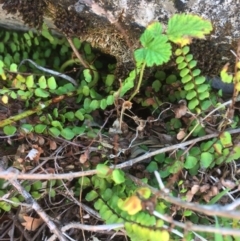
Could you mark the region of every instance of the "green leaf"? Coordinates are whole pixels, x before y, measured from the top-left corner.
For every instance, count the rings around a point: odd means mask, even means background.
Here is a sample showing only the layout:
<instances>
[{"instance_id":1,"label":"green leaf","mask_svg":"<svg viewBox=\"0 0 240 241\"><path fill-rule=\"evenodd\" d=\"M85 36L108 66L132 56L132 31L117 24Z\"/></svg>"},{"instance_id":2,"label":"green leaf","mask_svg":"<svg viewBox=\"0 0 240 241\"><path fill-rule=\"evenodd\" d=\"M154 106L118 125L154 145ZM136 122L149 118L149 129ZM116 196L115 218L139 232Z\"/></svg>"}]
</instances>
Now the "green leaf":
<instances>
[{"instance_id":1,"label":"green leaf","mask_svg":"<svg viewBox=\"0 0 240 241\"><path fill-rule=\"evenodd\" d=\"M41 181L37 181L33 183L31 189L32 190L36 191L37 190L41 189L42 187L42 182Z\"/></svg>"},{"instance_id":2,"label":"green leaf","mask_svg":"<svg viewBox=\"0 0 240 241\"><path fill-rule=\"evenodd\" d=\"M59 127L59 129L62 129L62 125L60 121L53 121L52 120L51 125L55 127Z\"/></svg>"},{"instance_id":3,"label":"green leaf","mask_svg":"<svg viewBox=\"0 0 240 241\"><path fill-rule=\"evenodd\" d=\"M196 15L186 14L176 14L172 16L168 22L167 33L168 38L173 42L181 46L183 46L187 45L191 43L192 38L195 38L204 39L206 34L208 34L213 30L212 25L210 21L202 19L202 18Z\"/></svg>"},{"instance_id":4,"label":"green leaf","mask_svg":"<svg viewBox=\"0 0 240 241\"><path fill-rule=\"evenodd\" d=\"M182 69L180 72L180 75L182 78L187 75L190 71L188 68L184 68L186 69Z\"/></svg>"},{"instance_id":5,"label":"green leaf","mask_svg":"<svg viewBox=\"0 0 240 241\"><path fill-rule=\"evenodd\" d=\"M102 99L100 102L100 108L103 110L105 110L107 106L107 100L106 99Z\"/></svg>"},{"instance_id":6,"label":"green leaf","mask_svg":"<svg viewBox=\"0 0 240 241\"><path fill-rule=\"evenodd\" d=\"M85 82L89 82L88 83L92 81L92 77L90 69L84 69L83 73L84 77L84 79L87 81Z\"/></svg>"},{"instance_id":7,"label":"green leaf","mask_svg":"<svg viewBox=\"0 0 240 241\"><path fill-rule=\"evenodd\" d=\"M47 79L47 85L49 89L54 90L58 87L57 86L55 78L53 76Z\"/></svg>"},{"instance_id":8,"label":"green leaf","mask_svg":"<svg viewBox=\"0 0 240 241\"><path fill-rule=\"evenodd\" d=\"M49 132L52 136L57 137L60 135L60 130L59 129L55 127L51 127L50 129L49 127Z\"/></svg>"},{"instance_id":9,"label":"green leaf","mask_svg":"<svg viewBox=\"0 0 240 241\"><path fill-rule=\"evenodd\" d=\"M192 81L192 76L191 75L187 75L183 77L181 81L182 81L183 85L184 84L190 81L191 79Z\"/></svg>"},{"instance_id":10,"label":"green leaf","mask_svg":"<svg viewBox=\"0 0 240 241\"><path fill-rule=\"evenodd\" d=\"M159 80L155 80L152 84L152 88L153 88L155 92L158 92L160 89L162 85L160 81Z\"/></svg>"},{"instance_id":11,"label":"green leaf","mask_svg":"<svg viewBox=\"0 0 240 241\"><path fill-rule=\"evenodd\" d=\"M84 52L88 55L90 55L92 51L91 50L91 45L88 43L84 43Z\"/></svg>"},{"instance_id":12,"label":"green leaf","mask_svg":"<svg viewBox=\"0 0 240 241\"><path fill-rule=\"evenodd\" d=\"M112 105L114 103L114 99L115 100L113 95L110 95L108 96L106 102L107 100L107 105Z\"/></svg>"},{"instance_id":13,"label":"green leaf","mask_svg":"<svg viewBox=\"0 0 240 241\"><path fill-rule=\"evenodd\" d=\"M231 134L228 132L222 132L224 133L220 134L220 139L221 143L225 148L228 147L232 146L232 141Z\"/></svg>"},{"instance_id":14,"label":"green leaf","mask_svg":"<svg viewBox=\"0 0 240 241\"><path fill-rule=\"evenodd\" d=\"M113 83L115 79L115 75L113 74L108 74L105 81L107 86L110 86L108 87L112 86Z\"/></svg>"},{"instance_id":15,"label":"green leaf","mask_svg":"<svg viewBox=\"0 0 240 241\"><path fill-rule=\"evenodd\" d=\"M183 162L176 160L178 161L175 161L173 165L170 166L168 171L173 174L178 172L183 169L183 166L184 168Z\"/></svg>"},{"instance_id":16,"label":"green leaf","mask_svg":"<svg viewBox=\"0 0 240 241\"><path fill-rule=\"evenodd\" d=\"M40 88L37 88L37 90L36 88L34 92L37 97L40 97L45 98L49 97L50 93L49 95L49 92Z\"/></svg>"},{"instance_id":17,"label":"green leaf","mask_svg":"<svg viewBox=\"0 0 240 241\"><path fill-rule=\"evenodd\" d=\"M195 77L200 75L201 71L200 69L195 69L192 71L192 75ZM201 78L204 78L204 80L206 79L202 76L199 78L203 77ZM196 78L195 81L196 83Z\"/></svg>"},{"instance_id":18,"label":"green leaf","mask_svg":"<svg viewBox=\"0 0 240 241\"><path fill-rule=\"evenodd\" d=\"M73 139L75 135L75 133L69 128L64 128L61 132L61 136L66 139L69 140Z\"/></svg>"},{"instance_id":19,"label":"green leaf","mask_svg":"<svg viewBox=\"0 0 240 241\"><path fill-rule=\"evenodd\" d=\"M198 161L196 157L192 156L187 156L186 160L184 164L184 167L187 169L191 169L196 165Z\"/></svg>"},{"instance_id":20,"label":"green leaf","mask_svg":"<svg viewBox=\"0 0 240 241\"><path fill-rule=\"evenodd\" d=\"M112 175L112 179L116 184L120 184L124 182L125 182L125 174L122 170L118 169L114 169L116 170L113 170Z\"/></svg>"},{"instance_id":21,"label":"green leaf","mask_svg":"<svg viewBox=\"0 0 240 241\"><path fill-rule=\"evenodd\" d=\"M89 94L90 90L88 86L83 86L82 91L83 95L85 96L89 96Z\"/></svg>"},{"instance_id":22,"label":"green leaf","mask_svg":"<svg viewBox=\"0 0 240 241\"><path fill-rule=\"evenodd\" d=\"M162 32L162 28L159 22L154 22L148 26L140 38L141 43L144 48L138 49L134 52L134 54L136 61L141 63L146 62L146 65L150 67L154 65L154 64L159 65L163 64L164 62L168 62L172 53L171 52L171 47L170 43L167 42L168 40L167 36L164 35L160 32Z\"/></svg>"},{"instance_id":23,"label":"green leaf","mask_svg":"<svg viewBox=\"0 0 240 241\"><path fill-rule=\"evenodd\" d=\"M193 89L194 88L194 84L191 82L190 82L188 83L184 86L184 88L187 92L188 91Z\"/></svg>"},{"instance_id":24,"label":"green leaf","mask_svg":"<svg viewBox=\"0 0 240 241\"><path fill-rule=\"evenodd\" d=\"M21 126L21 130L23 130L27 135L27 133L31 133L33 130L34 129L32 125L30 124L22 124Z\"/></svg>"},{"instance_id":25,"label":"green leaf","mask_svg":"<svg viewBox=\"0 0 240 241\"><path fill-rule=\"evenodd\" d=\"M200 164L201 162L201 167L206 168L208 168L211 164L213 160L214 159L212 154L208 152L203 152L202 154L201 152Z\"/></svg>"},{"instance_id":26,"label":"green leaf","mask_svg":"<svg viewBox=\"0 0 240 241\"><path fill-rule=\"evenodd\" d=\"M204 92L199 94L199 99L202 100L203 100L209 97L210 95L211 94L207 91Z\"/></svg>"},{"instance_id":27,"label":"green leaf","mask_svg":"<svg viewBox=\"0 0 240 241\"><path fill-rule=\"evenodd\" d=\"M153 173L153 172L158 170L158 165L155 161L151 161L147 167L146 170L151 173Z\"/></svg>"},{"instance_id":28,"label":"green leaf","mask_svg":"<svg viewBox=\"0 0 240 241\"><path fill-rule=\"evenodd\" d=\"M29 75L31 76L27 76L26 81L26 85L28 89L29 89L33 88L34 84L34 79L33 75Z\"/></svg>"},{"instance_id":29,"label":"green leaf","mask_svg":"<svg viewBox=\"0 0 240 241\"><path fill-rule=\"evenodd\" d=\"M78 110L75 112L75 116L80 120L83 121L84 119L84 115L81 110L82 109Z\"/></svg>"},{"instance_id":30,"label":"green leaf","mask_svg":"<svg viewBox=\"0 0 240 241\"><path fill-rule=\"evenodd\" d=\"M188 103L188 107L190 110L194 110L199 103L198 99L195 98L193 99Z\"/></svg>"},{"instance_id":31,"label":"green leaf","mask_svg":"<svg viewBox=\"0 0 240 241\"><path fill-rule=\"evenodd\" d=\"M201 93L207 91L209 86L208 84L203 84L197 87L199 88L197 89L198 93Z\"/></svg>"},{"instance_id":32,"label":"green leaf","mask_svg":"<svg viewBox=\"0 0 240 241\"><path fill-rule=\"evenodd\" d=\"M14 63L13 62L10 66L10 71L13 72L17 72L18 68L18 66Z\"/></svg>"},{"instance_id":33,"label":"green leaf","mask_svg":"<svg viewBox=\"0 0 240 241\"><path fill-rule=\"evenodd\" d=\"M73 38L73 43L74 45L78 50L81 46L81 40L80 42L79 38Z\"/></svg>"},{"instance_id":34,"label":"green leaf","mask_svg":"<svg viewBox=\"0 0 240 241\"><path fill-rule=\"evenodd\" d=\"M72 121L75 120L75 116L74 112L70 111L68 113L67 111L64 115L64 116L68 121Z\"/></svg>"},{"instance_id":35,"label":"green leaf","mask_svg":"<svg viewBox=\"0 0 240 241\"><path fill-rule=\"evenodd\" d=\"M4 134L8 135L6 136L12 135L16 133L17 129L15 126L7 125L8 126L4 126L3 130Z\"/></svg>"},{"instance_id":36,"label":"green leaf","mask_svg":"<svg viewBox=\"0 0 240 241\"><path fill-rule=\"evenodd\" d=\"M2 201L0 203L0 209L2 209L7 212L9 212L11 209L11 205L9 203Z\"/></svg>"},{"instance_id":37,"label":"green leaf","mask_svg":"<svg viewBox=\"0 0 240 241\"><path fill-rule=\"evenodd\" d=\"M199 85L205 82L206 78L202 76L199 76L195 78L195 82L198 86ZM198 70L201 71L199 69L195 69L194 71L193 69L193 72Z\"/></svg>"},{"instance_id":38,"label":"green leaf","mask_svg":"<svg viewBox=\"0 0 240 241\"><path fill-rule=\"evenodd\" d=\"M41 76L38 81L40 89L41 88L42 89L46 89L47 87L47 82L45 76Z\"/></svg>"},{"instance_id":39,"label":"green leaf","mask_svg":"<svg viewBox=\"0 0 240 241\"><path fill-rule=\"evenodd\" d=\"M43 133L45 130L47 126L48 125L41 124L37 124L34 128L35 132L39 134Z\"/></svg>"},{"instance_id":40,"label":"green leaf","mask_svg":"<svg viewBox=\"0 0 240 241\"><path fill-rule=\"evenodd\" d=\"M97 174L101 177L107 177L111 172L111 170L107 165L103 164L98 164L96 168L97 172Z\"/></svg>"},{"instance_id":41,"label":"green leaf","mask_svg":"<svg viewBox=\"0 0 240 241\"><path fill-rule=\"evenodd\" d=\"M99 106L99 101L97 100L92 100L89 107L93 110L97 109Z\"/></svg>"},{"instance_id":42,"label":"green leaf","mask_svg":"<svg viewBox=\"0 0 240 241\"><path fill-rule=\"evenodd\" d=\"M195 90L191 90L187 93L186 98L188 100L190 100L195 97L197 93L196 92Z\"/></svg>"}]
</instances>

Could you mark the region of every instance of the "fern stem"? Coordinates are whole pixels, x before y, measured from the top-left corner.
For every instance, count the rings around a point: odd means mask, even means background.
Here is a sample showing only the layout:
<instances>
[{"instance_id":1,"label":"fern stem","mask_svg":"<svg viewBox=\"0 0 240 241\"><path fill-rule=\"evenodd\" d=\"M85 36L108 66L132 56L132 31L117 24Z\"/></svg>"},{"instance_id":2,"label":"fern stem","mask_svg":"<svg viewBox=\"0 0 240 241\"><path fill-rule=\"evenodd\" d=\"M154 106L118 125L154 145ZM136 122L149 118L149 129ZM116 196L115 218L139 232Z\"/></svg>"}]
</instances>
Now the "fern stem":
<instances>
[{"instance_id":1,"label":"fern stem","mask_svg":"<svg viewBox=\"0 0 240 241\"><path fill-rule=\"evenodd\" d=\"M145 60L142 65L139 78L136 89L135 89L133 93L129 99L130 102L139 91L140 87L142 83L143 76L146 64Z\"/></svg>"}]
</instances>

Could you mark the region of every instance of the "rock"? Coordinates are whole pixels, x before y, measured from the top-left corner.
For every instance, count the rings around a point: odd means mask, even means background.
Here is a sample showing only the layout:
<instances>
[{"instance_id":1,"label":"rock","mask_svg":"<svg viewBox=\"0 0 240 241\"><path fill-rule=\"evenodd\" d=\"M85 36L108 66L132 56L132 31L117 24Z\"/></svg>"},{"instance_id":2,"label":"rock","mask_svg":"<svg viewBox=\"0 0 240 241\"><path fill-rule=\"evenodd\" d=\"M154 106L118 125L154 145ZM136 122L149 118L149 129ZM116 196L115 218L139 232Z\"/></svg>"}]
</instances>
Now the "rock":
<instances>
[{"instance_id":1,"label":"rock","mask_svg":"<svg viewBox=\"0 0 240 241\"><path fill-rule=\"evenodd\" d=\"M143 29L152 21L157 20L166 25L168 20L173 14L180 13L190 13L197 14L204 18L212 21L215 29L208 41L209 42L201 41L201 49L203 47L204 51L199 51L199 43L193 45L192 50L198 57L201 69L203 65L207 76L212 71L211 76L218 72L226 62L234 58L230 52L230 49L235 50L236 39L240 37L240 18L239 9L240 5L239 1L231 0L207 0L203 1L197 0L168 0L164 1L156 0L133 0L129 1L123 0L100 0L95 2L92 0L30 0L26 1L14 0L1 0L0 10L0 17L1 25L16 29L17 28L25 30L26 24L39 29L43 20L52 28L55 26L60 32L72 36L78 36L83 40L88 41L94 47L98 48L103 52L115 56L118 62L123 63L127 63L131 62L132 50L138 46L138 39ZM211 66L209 64L209 55L212 55ZM215 45L222 46L215 50Z\"/></svg>"}]
</instances>

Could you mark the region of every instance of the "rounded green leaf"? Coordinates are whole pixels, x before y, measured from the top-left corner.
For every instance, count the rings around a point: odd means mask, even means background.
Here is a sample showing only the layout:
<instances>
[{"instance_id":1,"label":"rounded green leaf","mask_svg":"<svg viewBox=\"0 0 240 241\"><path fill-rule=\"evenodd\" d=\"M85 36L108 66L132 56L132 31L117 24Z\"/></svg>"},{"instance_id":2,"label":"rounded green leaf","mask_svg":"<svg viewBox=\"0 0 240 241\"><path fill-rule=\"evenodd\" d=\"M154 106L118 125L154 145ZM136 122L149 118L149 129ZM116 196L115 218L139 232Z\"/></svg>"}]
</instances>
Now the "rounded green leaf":
<instances>
[{"instance_id":1,"label":"rounded green leaf","mask_svg":"<svg viewBox=\"0 0 240 241\"><path fill-rule=\"evenodd\" d=\"M41 124L37 124L34 128L35 132L39 134L43 133L45 130L47 126L48 125Z\"/></svg>"},{"instance_id":2,"label":"rounded green leaf","mask_svg":"<svg viewBox=\"0 0 240 241\"><path fill-rule=\"evenodd\" d=\"M31 124L22 124L20 128L22 128L20 129L26 133L29 133L33 131L34 128L33 127Z\"/></svg>"},{"instance_id":3,"label":"rounded green leaf","mask_svg":"<svg viewBox=\"0 0 240 241\"><path fill-rule=\"evenodd\" d=\"M115 169L114 171L113 169L112 175L112 179L116 184L120 184L124 182L125 180L125 175L123 171L119 169Z\"/></svg>"},{"instance_id":4,"label":"rounded green leaf","mask_svg":"<svg viewBox=\"0 0 240 241\"><path fill-rule=\"evenodd\" d=\"M183 56L179 56L178 58L177 56L176 63L178 64L182 63L184 61L184 57Z\"/></svg>"},{"instance_id":5,"label":"rounded green leaf","mask_svg":"<svg viewBox=\"0 0 240 241\"><path fill-rule=\"evenodd\" d=\"M115 75L113 74L108 74L105 81L107 86L112 86L113 83L115 79Z\"/></svg>"},{"instance_id":6,"label":"rounded green leaf","mask_svg":"<svg viewBox=\"0 0 240 241\"><path fill-rule=\"evenodd\" d=\"M69 140L73 139L75 135L75 133L69 128L64 128L61 132L61 136L66 139Z\"/></svg>"},{"instance_id":7,"label":"rounded green leaf","mask_svg":"<svg viewBox=\"0 0 240 241\"><path fill-rule=\"evenodd\" d=\"M58 87L57 86L55 78L53 76L47 79L47 85L49 89L54 90Z\"/></svg>"},{"instance_id":8,"label":"rounded green leaf","mask_svg":"<svg viewBox=\"0 0 240 241\"><path fill-rule=\"evenodd\" d=\"M183 85L184 84L190 81L191 79L192 81L192 76L191 75L187 75L183 77L182 80Z\"/></svg>"},{"instance_id":9,"label":"rounded green leaf","mask_svg":"<svg viewBox=\"0 0 240 241\"><path fill-rule=\"evenodd\" d=\"M230 133L228 132L224 132L220 135L220 139L221 143L225 148L228 147L232 146L232 138Z\"/></svg>"},{"instance_id":10,"label":"rounded green leaf","mask_svg":"<svg viewBox=\"0 0 240 241\"><path fill-rule=\"evenodd\" d=\"M191 82L189 83L187 83L184 87L185 90L188 91L194 88L194 84Z\"/></svg>"},{"instance_id":11,"label":"rounded green leaf","mask_svg":"<svg viewBox=\"0 0 240 241\"><path fill-rule=\"evenodd\" d=\"M190 61L188 65L189 65L189 69L190 67L191 69L195 67L196 67L197 63L197 61L193 60L191 61Z\"/></svg>"},{"instance_id":12,"label":"rounded green leaf","mask_svg":"<svg viewBox=\"0 0 240 241\"><path fill-rule=\"evenodd\" d=\"M97 109L98 107L99 109L99 102L101 101L96 100L92 100L89 107L93 110Z\"/></svg>"},{"instance_id":13,"label":"rounded green leaf","mask_svg":"<svg viewBox=\"0 0 240 241\"><path fill-rule=\"evenodd\" d=\"M195 83L198 85L202 84L203 83L204 83L206 78L202 76L199 76L195 78ZM201 71L199 69L195 69L194 71L193 69L193 72L198 70Z\"/></svg>"},{"instance_id":14,"label":"rounded green leaf","mask_svg":"<svg viewBox=\"0 0 240 241\"><path fill-rule=\"evenodd\" d=\"M157 92L160 90L162 84L161 83L159 80L155 80L152 84L152 87L156 93Z\"/></svg>"},{"instance_id":15,"label":"rounded green leaf","mask_svg":"<svg viewBox=\"0 0 240 241\"><path fill-rule=\"evenodd\" d=\"M180 70L186 67L187 65L187 63L185 62L181 62L183 63L178 64L178 69Z\"/></svg>"},{"instance_id":16,"label":"rounded green leaf","mask_svg":"<svg viewBox=\"0 0 240 241\"><path fill-rule=\"evenodd\" d=\"M182 69L180 72L180 75L182 78L187 75L190 71L189 69L185 68L186 69Z\"/></svg>"},{"instance_id":17,"label":"rounded green leaf","mask_svg":"<svg viewBox=\"0 0 240 241\"><path fill-rule=\"evenodd\" d=\"M42 89L46 89L47 87L47 82L45 76L41 76L38 81L39 87Z\"/></svg>"},{"instance_id":18,"label":"rounded green leaf","mask_svg":"<svg viewBox=\"0 0 240 241\"><path fill-rule=\"evenodd\" d=\"M15 126L7 125L8 126L4 126L3 130L4 134L8 135L6 136L12 135L16 133L17 129Z\"/></svg>"},{"instance_id":19,"label":"rounded green leaf","mask_svg":"<svg viewBox=\"0 0 240 241\"><path fill-rule=\"evenodd\" d=\"M211 94L207 91L199 94L199 99L202 100L203 100L209 97L210 95Z\"/></svg>"},{"instance_id":20,"label":"rounded green leaf","mask_svg":"<svg viewBox=\"0 0 240 241\"><path fill-rule=\"evenodd\" d=\"M26 84L27 88L31 89L32 87L33 89L34 83L34 79L33 75L29 75L31 76L27 76L26 80Z\"/></svg>"},{"instance_id":21,"label":"rounded green leaf","mask_svg":"<svg viewBox=\"0 0 240 241\"><path fill-rule=\"evenodd\" d=\"M83 86L82 91L83 95L85 96L89 96L89 94L90 90L88 86L84 85L86 86Z\"/></svg>"},{"instance_id":22,"label":"rounded green leaf","mask_svg":"<svg viewBox=\"0 0 240 241\"><path fill-rule=\"evenodd\" d=\"M196 92L195 90L191 90L187 93L186 98L188 100L190 100L195 97L197 93Z\"/></svg>"},{"instance_id":23,"label":"rounded green leaf","mask_svg":"<svg viewBox=\"0 0 240 241\"><path fill-rule=\"evenodd\" d=\"M203 152L202 154L201 152L200 164L201 162L201 167L206 168L208 168L211 164L214 158L212 154L208 152Z\"/></svg>"},{"instance_id":24,"label":"rounded green leaf","mask_svg":"<svg viewBox=\"0 0 240 241\"><path fill-rule=\"evenodd\" d=\"M107 98L107 100L106 100L108 105L112 105L114 102L114 96L113 95L109 95Z\"/></svg>"},{"instance_id":25,"label":"rounded green leaf","mask_svg":"<svg viewBox=\"0 0 240 241\"><path fill-rule=\"evenodd\" d=\"M195 69L192 71L192 75L195 77L199 75L200 75L201 71L200 69ZM196 78L195 81L196 83ZM203 76L203 78L204 78L204 77Z\"/></svg>"},{"instance_id":26,"label":"rounded green leaf","mask_svg":"<svg viewBox=\"0 0 240 241\"><path fill-rule=\"evenodd\" d=\"M189 54L185 56L186 61L188 62L192 60L193 59L193 55L191 54Z\"/></svg>"},{"instance_id":27,"label":"rounded green leaf","mask_svg":"<svg viewBox=\"0 0 240 241\"><path fill-rule=\"evenodd\" d=\"M83 74L86 81L87 83L88 81L88 83L92 81L92 77L90 69L84 69Z\"/></svg>"},{"instance_id":28,"label":"rounded green leaf","mask_svg":"<svg viewBox=\"0 0 240 241\"><path fill-rule=\"evenodd\" d=\"M37 88L37 90L36 88L34 92L37 97L40 97L45 98L49 97L50 94L48 94L50 93L45 90L40 88Z\"/></svg>"},{"instance_id":29,"label":"rounded green leaf","mask_svg":"<svg viewBox=\"0 0 240 241\"><path fill-rule=\"evenodd\" d=\"M188 46L184 46L182 49L183 54L186 55L189 53L190 49L190 47Z\"/></svg>"},{"instance_id":30,"label":"rounded green leaf","mask_svg":"<svg viewBox=\"0 0 240 241\"><path fill-rule=\"evenodd\" d=\"M77 110L75 113L75 115L79 120L83 121L84 119L84 115L81 110Z\"/></svg>"},{"instance_id":31,"label":"rounded green leaf","mask_svg":"<svg viewBox=\"0 0 240 241\"><path fill-rule=\"evenodd\" d=\"M105 110L107 106L107 100L106 99L102 99L100 102L100 108L103 110Z\"/></svg>"},{"instance_id":32,"label":"rounded green leaf","mask_svg":"<svg viewBox=\"0 0 240 241\"><path fill-rule=\"evenodd\" d=\"M186 169L190 169L194 167L197 163L198 160L197 159L195 156L189 156L191 155L187 156L186 160L184 164L184 166Z\"/></svg>"},{"instance_id":33,"label":"rounded green leaf","mask_svg":"<svg viewBox=\"0 0 240 241\"><path fill-rule=\"evenodd\" d=\"M52 136L57 137L60 135L60 130L59 129L55 127L51 127L50 129L49 127L49 132Z\"/></svg>"},{"instance_id":34,"label":"rounded green leaf","mask_svg":"<svg viewBox=\"0 0 240 241\"><path fill-rule=\"evenodd\" d=\"M97 174L103 177L107 177L111 172L111 170L107 165L103 164L98 164L96 168L97 172Z\"/></svg>"},{"instance_id":35,"label":"rounded green leaf","mask_svg":"<svg viewBox=\"0 0 240 241\"><path fill-rule=\"evenodd\" d=\"M199 103L198 99L195 98L193 99L188 103L188 107L190 110L194 110Z\"/></svg>"},{"instance_id":36,"label":"rounded green leaf","mask_svg":"<svg viewBox=\"0 0 240 241\"><path fill-rule=\"evenodd\" d=\"M198 92L199 93L200 93L204 92L208 90L209 86L208 84L201 84L203 85L199 85L197 90Z\"/></svg>"},{"instance_id":37,"label":"rounded green leaf","mask_svg":"<svg viewBox=\"0 0 240 241\"><path fill-rule=\"evenodd\" d=\"M80 42L79 38L75 38L77 37L73 38L73 43L74 45L78 50L81 46L81 40Z\"/></svg>"}]
</instances>

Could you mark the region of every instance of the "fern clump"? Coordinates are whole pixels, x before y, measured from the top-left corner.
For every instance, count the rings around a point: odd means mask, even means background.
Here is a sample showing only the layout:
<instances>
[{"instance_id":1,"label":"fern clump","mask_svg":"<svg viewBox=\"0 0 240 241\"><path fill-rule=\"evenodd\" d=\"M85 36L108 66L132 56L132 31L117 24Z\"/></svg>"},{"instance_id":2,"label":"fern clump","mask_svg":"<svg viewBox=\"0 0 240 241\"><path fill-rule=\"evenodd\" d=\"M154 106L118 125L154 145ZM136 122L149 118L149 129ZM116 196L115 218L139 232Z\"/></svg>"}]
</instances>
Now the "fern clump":
<instances>
[{"instance_id":1,"label":"fern clump","mask_svg":"<svg viewBox=\"0 0 240 241\"><path fill-rule=\"evenodd\" d=\"M193 55L189 53L190 49L188 45L183 47L176 50L175 55L177 56L176 60L177 66L180 71L181 81L187 94L185 98L189 101L188 106L189 110L193 110L195 109L198 113L199 111L208 109L211 104L209 100L210 92L209 93L210 88L209 84L206 83L206 79L205 77L201 75L201 70L197 68L196 69L197 63L197 61L193 59Z\"/></svg>"}]
</instances>

